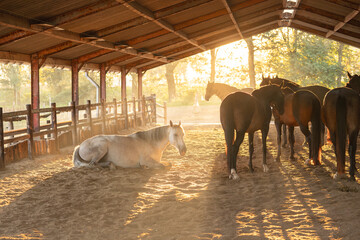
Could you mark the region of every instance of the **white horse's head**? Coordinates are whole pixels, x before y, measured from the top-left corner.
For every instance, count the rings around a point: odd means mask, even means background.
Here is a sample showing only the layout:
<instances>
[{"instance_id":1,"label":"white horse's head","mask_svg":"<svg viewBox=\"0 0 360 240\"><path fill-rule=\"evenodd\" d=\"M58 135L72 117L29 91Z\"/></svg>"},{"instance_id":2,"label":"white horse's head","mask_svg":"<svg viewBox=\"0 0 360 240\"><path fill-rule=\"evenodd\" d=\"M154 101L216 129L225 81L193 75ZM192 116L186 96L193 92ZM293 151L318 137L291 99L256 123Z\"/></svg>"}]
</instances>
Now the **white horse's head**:
<instances>
[{"instance_id":1,"label":"white horse's head","mask_svg":"<svg viewBox=\"0 0 360 240\"><path fill-rule=\"evenodd\" d=\"M185 133L184 130L181 125L181 120L178 125L174 125L172 121L170 121L169 141L169 142L178 149L181 156L184 156L187 150L185 143L183 138L184 138Z\"/></svg>"}]
</instances>

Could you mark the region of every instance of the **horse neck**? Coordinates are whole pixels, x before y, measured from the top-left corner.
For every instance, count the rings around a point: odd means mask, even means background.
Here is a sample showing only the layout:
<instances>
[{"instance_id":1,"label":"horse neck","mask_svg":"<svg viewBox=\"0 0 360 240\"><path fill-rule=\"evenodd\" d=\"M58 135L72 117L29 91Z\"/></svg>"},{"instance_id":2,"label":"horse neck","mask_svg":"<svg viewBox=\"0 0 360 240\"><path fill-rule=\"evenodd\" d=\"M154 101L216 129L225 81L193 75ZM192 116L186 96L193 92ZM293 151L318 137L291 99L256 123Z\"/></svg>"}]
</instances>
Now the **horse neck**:
<instances>
[{"instance_id":1,"label":"horse neck","mask_svg":"<svg viewBox=\"0 0 360 240\"><path fill-rule=\"evenodd\" d=\"M170 126L161 126L163 127L159 127L151 129L150 130L136 133L135 134L137 137L142 139L148 142L153 145L156 149L160 151L164 150L169 143L169 136Z\"/></svg>"},{"instance_id":2,"label":"horse neck","mask_svg":"<svg viewBox=\"0 0 360 240\"><path fill-rule=\"evenodd\" d=\"M225 84L219 83L214 83L213 90L214 88L214 94L220 98L222 100L228 95L231 93L238 91L240 90L236 88Z\"/></svg>"}]
</instances>

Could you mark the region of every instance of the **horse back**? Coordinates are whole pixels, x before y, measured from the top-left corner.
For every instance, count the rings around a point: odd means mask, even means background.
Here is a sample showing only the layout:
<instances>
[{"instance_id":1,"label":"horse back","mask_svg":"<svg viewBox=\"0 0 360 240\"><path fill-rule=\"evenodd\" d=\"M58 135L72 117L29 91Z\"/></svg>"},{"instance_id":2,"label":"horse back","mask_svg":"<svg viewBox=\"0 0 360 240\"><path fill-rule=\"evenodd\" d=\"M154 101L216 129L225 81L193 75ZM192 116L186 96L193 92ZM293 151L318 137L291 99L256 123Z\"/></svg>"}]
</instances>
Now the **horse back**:
<instances>
[{"instance_id":1,"label":"horse back","mask_svg":"<svg viewBox=\"0 0 360 240\"><path fill-rule=\"evenodd\" d=\"M308 90L300 90L295 93L294 94L292 105L293 105L293 111L297 116L299 119L297 120L306 125L312 119L315 114L319 114L321 110L321 105L319 100L317 96L312 92Z\"/></svg>"},{"instance_id":2,"label":"horse back","mask_svg":"<svg viewBox=\"0 0 360 240\"><path fill-rule=\"evenodd\" d=\"M319 100L321 105L323 105L323 101L325 97L325 96L330 90L330 89L323 86L317 85L313 85L311 86L302 87L299 89L303 90L307 90L313 93L317 96Z\"/></svg>"}]
</instances>

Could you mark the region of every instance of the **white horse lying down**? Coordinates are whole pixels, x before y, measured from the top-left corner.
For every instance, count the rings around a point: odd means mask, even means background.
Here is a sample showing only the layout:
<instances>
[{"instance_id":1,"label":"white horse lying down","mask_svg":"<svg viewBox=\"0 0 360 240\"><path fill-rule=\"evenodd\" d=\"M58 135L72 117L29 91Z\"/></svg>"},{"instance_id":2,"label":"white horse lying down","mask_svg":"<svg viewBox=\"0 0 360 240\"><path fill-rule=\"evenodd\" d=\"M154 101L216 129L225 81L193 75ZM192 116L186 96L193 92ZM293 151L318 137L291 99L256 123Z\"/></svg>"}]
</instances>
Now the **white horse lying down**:
<instances>
[{"instance_id":1,"label":"white horse lying down","mask_svg":"<svg viewBox=\"0 0 360 240\"><path fill-rule=\"evenodd\" d=\"M171 120L169 125L155 128L145 131L141 131L127 136L113 135L98 135L88 139L75 148L73 156L73 162L75 167L88 166L100 166L104 167L113 165L125 168L131 168L143 166L151 168L161 168L165 167L160 162L163 152L169 143L173 145L178 149L181 156L185 155L186 151L186 147L183 138L185 134L180 121L179 125L174 125Z\"/></svg>"}]
</instances>

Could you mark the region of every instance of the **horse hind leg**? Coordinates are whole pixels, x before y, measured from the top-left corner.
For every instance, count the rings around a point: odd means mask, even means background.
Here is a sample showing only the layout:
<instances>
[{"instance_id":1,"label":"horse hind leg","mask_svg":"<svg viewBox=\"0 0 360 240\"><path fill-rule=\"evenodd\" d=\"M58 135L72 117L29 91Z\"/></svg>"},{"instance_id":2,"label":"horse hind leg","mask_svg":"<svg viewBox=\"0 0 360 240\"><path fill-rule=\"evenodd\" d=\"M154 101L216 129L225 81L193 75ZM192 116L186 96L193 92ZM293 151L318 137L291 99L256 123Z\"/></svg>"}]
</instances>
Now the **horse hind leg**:
<instances>
[{"instance_id":1,"label":"horse hind leg","mask_svg":"<svg viewBox=\"0 0 360 240\"><path fill-rule=\"evenodd\" d=\"M308 127L308 125L305 125L301 123L299 123L300 129L302 133L303 133L305 137L307 142L308 142L309 153L309 157L305 162L305 164L310 164L311 162L312 154L313 156L311 145L312 144L311 141L311 133Z\"/></svg>"},{"instance_id":2,"label":"horse hind leg","mask_svg":"<svg viewBox=\"0 0 360 240\"><path fill-rule=\"evenodd\" d=\"M243 131L237 131L236 134L236 138L232 146L232 160L230 163L231 175L228 177L233 176L230 178L234 179L238 179L239 177L236 172L236 168L237 156L239 149L240 146L243 141L245 134L245 132Z\"/></svg>"},{"instance_id":3,"label":"horse hind leg","mask_svg":"<svg viewBox=\"0 0 360 240\"><path fill-rule=\"evenodd\" d=\"M253 154L254 150L253 137L254 139L254 133L248 133L249 147L249 168L250 172L253 172L254 171L252 163Z\"/></svg>"},{"instance_id":4,"label":"horse hind leg","mask_svg":"<svg viewBox=\"0 0 360 240\"><path fill-rule=\"evenodd\" d=\"M268 124L267 127L266 127L261 130L262 134L262 138L263 152L263 170L264 172L268 172L269 169L266 162L266 156L267 150L266 141L269 129Z\"/></svg>"},{"instance_id":5,"label":"horse hind leg","mask_svg":"<svg viewBox=\"0 0 360 240\"><path fill-rule=\"evenodd\" d=\"M355 161L355 157L357 146L357 141L358 131L353 131L349 136L349 150L348 150L350 158L350 167L349 172L350 176L350 180L355 181L355 176L354 176L356 169L356 165L355 167L356 162Z\"/></svg>"},{"instance_id":6,"label":"horse hind leg","mask_svg":"<svg viewBox=\"0 0 360 240\"><path fill-rule=\"evenodd\" d=\"M289 135L290 151L290 160L293 161L295 160L294 153L294 145L295 141L294 132L294 128L293 126L289 126Z\"/></svg>"}]
</instances>

